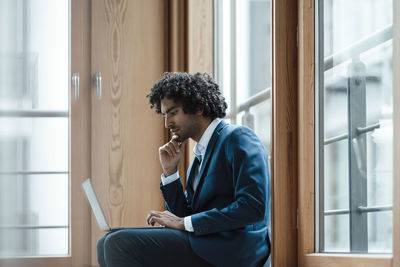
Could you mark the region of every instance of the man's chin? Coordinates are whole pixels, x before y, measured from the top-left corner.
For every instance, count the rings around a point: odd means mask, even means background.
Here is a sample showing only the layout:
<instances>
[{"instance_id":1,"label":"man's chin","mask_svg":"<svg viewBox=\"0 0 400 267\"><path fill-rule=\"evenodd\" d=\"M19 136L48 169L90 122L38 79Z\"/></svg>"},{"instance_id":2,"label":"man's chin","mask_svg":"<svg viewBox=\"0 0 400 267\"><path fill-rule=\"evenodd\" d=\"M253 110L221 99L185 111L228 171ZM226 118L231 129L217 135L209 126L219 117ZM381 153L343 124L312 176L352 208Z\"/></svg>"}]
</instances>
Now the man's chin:
<instances>
[{"instance_id":1,"label":"man's chin","mask_svg":"<svg viewBox=\"0 0 400 267\"><path fill-rule=\"evenodd\" d=\"M176 141L181 143L185 141L187 138L188 137L182 136L177 135L178 137L176 140Z\"/></svg>"}]
</instances>

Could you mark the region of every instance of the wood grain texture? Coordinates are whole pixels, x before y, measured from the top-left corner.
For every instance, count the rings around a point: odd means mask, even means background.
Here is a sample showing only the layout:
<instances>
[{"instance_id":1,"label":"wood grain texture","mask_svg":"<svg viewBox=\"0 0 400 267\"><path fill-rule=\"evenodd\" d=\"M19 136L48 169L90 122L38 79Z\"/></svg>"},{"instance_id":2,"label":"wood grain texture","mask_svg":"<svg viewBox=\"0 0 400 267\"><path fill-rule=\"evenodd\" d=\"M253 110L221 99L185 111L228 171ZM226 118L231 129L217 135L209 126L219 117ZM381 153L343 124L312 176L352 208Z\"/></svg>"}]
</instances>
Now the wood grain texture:
<instances>
[{"instance_id":1,"label":"wood grain texture","mask_svg":"<svg viewBox=\"0 0 400 267\"><path fill-rule=\"evenodd\" d=\"M188 72L192 73L197 72L205 72L212 76L213 74L213 23L213 1L206 0L187 1L187 16L188 26L187 34L188 68Z\"/></svg>"},{"instance_id":2,"label":"wood grain texture","mask_svg":"<svg viewBox=\"0 0 400 267\"><path fill-rule=\"evenodd\" d=\"M187 1L187 64L189 73L197 73L195 72L207 73L212 76L214 75L213 66L214 59L213 56L214 47L213 38L213 30L214 25L213 18L213 1L207 0L197 0L195 1ZM195 143L192 139L188 141L186 150L187 156L187 164L190 165L194 158L194 154L192 153Z\"/></svg>"},{"instance_id":3,"label":"wood grain texture","mask_svg":"<svg viewBox=\"0 0 400 267\"><path fill-rule=\"evenodd\" d=\"M340 254L336 255L330 254L311 254L304 257L304 262L305 266L314 267L318 267L322 266L327 267L333 267L337 266L346 267L392 267L392 255L364 255L360 256L348 254Z\"/></svg>"},{"instance_id":4,"label":"wood grain texture","mask_svg":"<svg viewBox=\"0 0 400 267\"><path fill-rule=\"evenodd\" d=\"M169 0L169 6L168 19L169 23L168 28L169 35L168 46L168 71L173 72L183 72L187 71L187 26L186 19L187 1L181 0ZM186 185L186 171L191 163L189 155L193 152L189 151L189 146L186 146L180 162L178 168L180 176L184 189ZM164 141L166 143L170 140L171 136L168 130L166 130L166 137Z\"/></svg>"},{"instance_id":5,"label":"wood grain texture","mask_svg":"<svg viewBox=\"0 0 400 267\"><path fill-rule=\"evenodd\" d=\"M186 71L187 67L187 38L186 5L187 2L183 0L169 0L169 30L169 52L168 71L175 72L182 72Z\"/></svg>"},{"instance_id":6,"label":"wood grain texture","mask_svg":"<svg viewBox=\"0 0 400 267\"><path fill-rule=\"evenodd\" d=\"M71 209L71 252L72 266L87 266L90 264L91 246L91 211L81 185L84 180L91 176L91 144L90 139L91 127L90 83L90 20L90 0L71 0L71 73L80 72L80 91L79 100L75 101L74 90L71 90L71 153L71 179L70 183Z\"/></svg>"},{"instance_id":7,"label":"wood grain texture","mask_svg":"<svg viewBox=\"0 0 400 267\"><path fill-rule=\"evenodd\" d=\"M297 104L297 57L296 36L297 14L297 1L291 0L283 0L281 1L273 1L273 77L273 90L272 94L273 100L273 115L272 123L273 127L272 142L272 235L272 266L297 266L297 238L296 219L297 197Z\"/></svg>"},{"instance_id":8,"label":"wood grain texture","mask_svg":"<svg viewBox=\"0 0 400 267\"><path fill-rule=\"evenodd\" d=\"M299 62L298 75L298 102L298 150L298 173L299 171L298 194L298 242L299 266L304 266L304 258L305 254L314 253L314 218L315 204L314 181L315 177L314 164L314 151L315 147L314 142L314 133L315 129L314 116L314 88L315 90L314 80L314 0L298 0L298 58Z\"/></svg>"},{"instance_id":9,"label":"wood grain texture","mask_svg":"<svg viewBox=\"0 0 400 267\"><path fill-rule=\"evenodd\" d=\"M93 184L101 202L111 227L126 226L142 226L146 224L145 218L150 210L163 210L164 206L159 188L161 169L158 157L158 147L162 145L164 140L164 132L162 118L149 108L146 96L154 83L162 76L166 65L165 44L166 2L161 0L146 1L108 0L92 1L92 78L95 72L102 72L103 93L101 101L97 100L96 87L92 85L92 172ZM101 234L94 220L92 220L92 246L94 246ZM92 251L92 263L96 262L94 249Z\"/></svg>"},{"instance_id":10,"label":"wood grain texture","mask_svg":"<svg viewBox=\"0 0 400 267\"><path fill-rule=\"evenodd\" d=\"M393 125L393 143L394 141L393 150L393 220L393 267L400 267L400 163L400 91L400 1L393 1L393 52Z\"/></svg>"}]
</instances>

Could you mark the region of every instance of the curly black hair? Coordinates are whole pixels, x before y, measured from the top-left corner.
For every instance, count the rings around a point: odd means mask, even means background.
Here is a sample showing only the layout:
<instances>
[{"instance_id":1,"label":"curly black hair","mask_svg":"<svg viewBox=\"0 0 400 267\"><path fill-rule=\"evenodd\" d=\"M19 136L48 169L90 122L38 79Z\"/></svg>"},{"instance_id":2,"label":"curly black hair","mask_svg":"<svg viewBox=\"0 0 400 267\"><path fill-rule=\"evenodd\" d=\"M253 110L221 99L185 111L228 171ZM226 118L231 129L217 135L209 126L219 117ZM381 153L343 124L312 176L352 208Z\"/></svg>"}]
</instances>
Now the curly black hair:
<instances>
[{"instance_id":1,"label":"curly black hair","mask_svg":"<svg viewBox=\"0 0 400 267\"><path fill-rule=\"evenodd\" d=\"M192 74L181 72L166 72L163 76L151 89L150 93L147 95L151 108L155 107L156 113L161 114L161 100L165 98L172 100L176 103L182 104L183 110L186 114L195 114L198 110L203 110L203 116L213 119L217 118L223 118L226 114L227 104L219 89L218 85L207 73L198 73Z\"/></svg>"}]
</instances>

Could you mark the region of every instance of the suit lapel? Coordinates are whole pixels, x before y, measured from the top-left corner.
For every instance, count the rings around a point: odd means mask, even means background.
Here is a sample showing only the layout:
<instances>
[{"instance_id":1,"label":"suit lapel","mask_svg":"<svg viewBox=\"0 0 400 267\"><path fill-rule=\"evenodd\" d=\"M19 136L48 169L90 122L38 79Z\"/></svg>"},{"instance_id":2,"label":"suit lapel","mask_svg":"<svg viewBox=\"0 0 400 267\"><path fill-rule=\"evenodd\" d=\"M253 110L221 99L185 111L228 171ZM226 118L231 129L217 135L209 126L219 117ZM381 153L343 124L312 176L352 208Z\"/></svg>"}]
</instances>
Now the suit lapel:
<instances>
[{"instance_id":1,"label":"suit lapel","mask_svg":"<svg viewBox=\"0 0 400 267\"><path fill-rule=\"evenodd\" d=\"M203 177L205 173L204 173L210 159L216 143L220 134L220 131L228 124L224 121L221 121L218 125L213 134L207 146L206 152L203 160L202 161L201 168L199 172L199 180L197 188L194 194L192 203L194 203L196 196L197 198L198 193L201 189Z\"/></svg>"}]
</instances>

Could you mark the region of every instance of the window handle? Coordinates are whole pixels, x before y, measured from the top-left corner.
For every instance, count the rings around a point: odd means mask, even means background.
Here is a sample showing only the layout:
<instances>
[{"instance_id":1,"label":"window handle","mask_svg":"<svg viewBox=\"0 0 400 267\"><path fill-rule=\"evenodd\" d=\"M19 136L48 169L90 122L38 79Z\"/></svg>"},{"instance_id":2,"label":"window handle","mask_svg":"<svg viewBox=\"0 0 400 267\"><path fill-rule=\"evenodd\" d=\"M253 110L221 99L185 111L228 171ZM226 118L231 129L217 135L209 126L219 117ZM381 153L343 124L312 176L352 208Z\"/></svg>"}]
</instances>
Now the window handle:
<instances>
[{"instance_id":1,"label":"window handle","mask_svg":"<svg viewBox=\"0 0 400 267\"><path fill-rule=\"evenodd\" d=\"M97 88L97 94L98 100L101 100L102 94L102 77L100 72L96 72L94 75L94 82Z\"/></svg>"},{"instance_id":2,"label":"window handle","mask_svg":"<svg viewBox=\"0 0 400 267\"><path fill-rule=\"evenodd\" d=\"M72 74L72 85L74 86L75 90L75 100L76 102L79 98L79 86L80 74L77 72L76 72Z\"/></svg>"}]
</instances>

